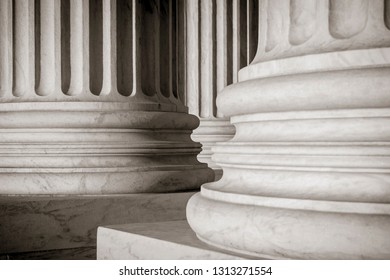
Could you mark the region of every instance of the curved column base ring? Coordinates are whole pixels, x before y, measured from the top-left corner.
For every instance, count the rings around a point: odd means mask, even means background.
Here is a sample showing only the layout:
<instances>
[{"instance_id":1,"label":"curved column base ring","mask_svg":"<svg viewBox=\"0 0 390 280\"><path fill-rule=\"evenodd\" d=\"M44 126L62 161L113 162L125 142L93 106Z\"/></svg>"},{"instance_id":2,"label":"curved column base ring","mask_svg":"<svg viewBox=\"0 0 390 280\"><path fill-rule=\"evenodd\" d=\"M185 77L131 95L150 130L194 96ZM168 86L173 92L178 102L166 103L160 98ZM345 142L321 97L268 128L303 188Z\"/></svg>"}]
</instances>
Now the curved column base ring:
<instances>
[{"instance_id":1,"label":"curved column base ring","mask_svg":"<svg viewBox=\"0 0 390 280\"><path fill-rule=\"evenodd\" d=\"M355 205L351 203L337 202L356 212L342 210L322 211L297 207L284 207L280 205L261 205L261 201L272 201L272 198L250 197L257 204L239 203L240 195L234 194L236 203L213 199L211 199L201 193L192 197L187 206L187 218L191 227L202 241L214 246L231 251L248 255L258 258L287 259L390 259L390 240L388 236L390 229L390 210L388 205L371 205L372 212L367 214L367 205ZM359 208L365 211L359 214Z\"/></svg>"},{"instance_id":2,"label":"curved column base ring","mask_svg":"<svg viewBox=\"0 0 390 280\"><path fill-rule=\"evenodd\" d=\"M139 107L133 104L95 102L91 103L70 102L64 103L44 102L13 104L9 106L0 106L0 113L2 120L0 127L0 195L18 195L121 194L182 191L198 189L201 184L212 181L214 177L213 171L206 164L200 163L196 158L202 146L190 139L191 132L200 124L196 117L180 112L146 110L142 103Z\"/></svg>"}]
</instances>

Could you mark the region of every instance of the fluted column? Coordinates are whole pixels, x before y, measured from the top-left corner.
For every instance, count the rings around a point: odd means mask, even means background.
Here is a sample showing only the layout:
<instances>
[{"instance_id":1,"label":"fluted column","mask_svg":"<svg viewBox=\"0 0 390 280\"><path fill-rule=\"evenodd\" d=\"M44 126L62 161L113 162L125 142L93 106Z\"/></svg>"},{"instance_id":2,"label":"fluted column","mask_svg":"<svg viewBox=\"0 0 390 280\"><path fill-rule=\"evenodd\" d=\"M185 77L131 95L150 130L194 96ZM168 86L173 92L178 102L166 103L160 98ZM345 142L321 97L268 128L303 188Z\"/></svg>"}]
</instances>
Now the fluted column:
<instances>
[{"instance_id":1,"label":"fluted column","mask_svg":"<svg viewBox=\"0 0 390 280\"><path fill-rule=\"evenodd\" d=\"M257 10L248 8L256 5L257 1L249 0L221 0L211 1L195 0L187 1L186 8L187 19L186 24L186 50L187 54L186 63L186 96L185 100L190 113L200 117L200 125L192 135L193 140L203 143L202 152L198 157L200 161L205 162L214 169L217 180L222 176L221 168L211 159L212 149L216 142L222 142L231 139L234 134L234 127L230 124L229 120L216 106L216 99L223 88L237 80L239 69L247 65L253 58L257 43L257 21L254 25L252 14L257 15Z\"/></svg>"},{"instance_id":2,"label":"fluted column","mask_svg":"<svg viewBox=\"0 0 390 280\"><path fill-rule=\"evenodd\" d=\"M180 14L178 7L181 1L167 0L144 1L134 0L77 0L73 1L47 0L28 1L22 0L5 0L0 2L0 194L105 194L151 192L168 192L193 189L212 179L212 171L195 159L200 150L200 144L192 141L189 136L199 123L197 118L188 114L182 100L183 89L177 78L181 69L175 66L179 53L176 49L184 47L182 35L177 32L176 21Z\"/></svg>"},{"instance_id":3,"label":"fluted column","mask_svg":"<svg viewBox=\"0 0 390 280\"><path fill-rule=\"evenodd\" d=\"M390 259L390 125L390 38L388 1L375 0L331 1L292 0L288 1L259 1L259 39L256 55L251 64L240 71L239 82L224 89L217 99L218 110L230 117L237 130L233 140L215 146L213 160L224 169L221 181L202 185L201 193L192 198L187 207L188 222L201 240L218 247L259 257L313 259Z\"/></svg>"}]
</instances>

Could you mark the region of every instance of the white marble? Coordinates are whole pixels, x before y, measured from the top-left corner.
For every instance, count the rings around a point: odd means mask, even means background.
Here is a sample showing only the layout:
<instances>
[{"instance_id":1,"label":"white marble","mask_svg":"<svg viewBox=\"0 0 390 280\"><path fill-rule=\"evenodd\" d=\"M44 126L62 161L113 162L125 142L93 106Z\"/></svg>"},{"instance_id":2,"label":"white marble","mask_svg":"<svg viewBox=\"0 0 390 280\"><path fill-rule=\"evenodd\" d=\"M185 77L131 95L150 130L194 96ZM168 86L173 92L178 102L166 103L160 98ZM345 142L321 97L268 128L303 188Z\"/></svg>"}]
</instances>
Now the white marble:
<instances>
[{"instance_id":1,"label":"white marble","mask_svg":"<svg viewBox=\"0 0 390 280\"><path fill-rule=\"evenodd\" d=\"M17 195L125 194L181 191L197 189L203 183L212 181L214 177L212 170L196 160L202 145L191 140L191 132L199 126L198 117L187 114L187 109L182 100L184 88L182 77L184 53L175 49L184 49L184 34L178 28L183 10L182 4L175 1L158 1L150 7L147 2L137 1L17 1L12 5L9 0L0 3L2 17L0 32L1 42L0 67L0 194Z\"/></svg>"},{"instance_id":2,"label":"white marble","mask_svg":"<svg viewBox=\"0 0 390 280\"><path fill-rule=\"evenodd\" d=\"M300 199L275 199L271 197L232 194L222 195L218 194L215 200L202 192L202 196L198 195L193 197L189 202L187 216L192 228L203 241L223 249L242 252L250 254L254 257L285 259L389 259L390 246L388 241L390 208L388 204L374 204L364 203L307 201ZM224 219L224 213L229 213L229 219Z\"/></svg>"},{"instance_id":3,"label":"white marble","mask_svg":"<svg viewBox=\"0 0 390 280\"><path fill-rule=\"evenodd\" d=\"M390 16L381 1L352 1L347 5L340 5L339 1L319 2L309 4L304 1L259 1L259 38L256 56L250 65L240 70L238 82L225 88L217 97L218 111L229 117L237 132L231 141L216 144L212 160L224 170L221 180L203 185L200 193L190 199L187 209L187 221L202 241L235 252L241 252L258 257L306 259L390 259L390 132L389 128L390 106L390 29L384 20Z\"/></svg>"},{"instance_id":4,"label":"white marble","mask_svg":"<svg viewBox=\"0 0 390 280\"><path fill-rule=\"evenodd\" d=\"M161 260L166 259L187 260L191 259L210 260L223 259L230 260L245 259L249 257L238 254L232 254L226 251L208 246L198 240L194 233L193 233L185 220L181 221L177 221L146 223L117 225L105 227L99 227L98 231L97 252L97 259L104 260L135 260L150 259Z\"/></svg>"}]
</instances>

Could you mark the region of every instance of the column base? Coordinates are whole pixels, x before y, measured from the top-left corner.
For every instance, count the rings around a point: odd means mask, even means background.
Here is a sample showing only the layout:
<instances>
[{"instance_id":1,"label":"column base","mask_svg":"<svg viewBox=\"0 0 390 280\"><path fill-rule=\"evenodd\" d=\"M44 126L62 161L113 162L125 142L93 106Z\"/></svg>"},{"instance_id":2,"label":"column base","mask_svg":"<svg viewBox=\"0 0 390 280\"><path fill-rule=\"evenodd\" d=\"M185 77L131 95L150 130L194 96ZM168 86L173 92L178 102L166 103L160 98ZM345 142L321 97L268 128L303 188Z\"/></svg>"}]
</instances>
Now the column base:
<instances>
[{"instance_id":1,"label":"column base","mask_svg":"<svg viewBox=\"0 0 390 280\"><path fill-rule=\"evenodd\" d=\"M239 252L256 257L276 259L390 259L390 241L389 237L390 227L390 217L388 213L388 204L377 204L291 199L264 197L211 191L202 186L202 194L197 194L190 199L187 208L187 217L192 229L196 232L200 239L214 246L235 252Z\"/></svg>"},{"instance_id":2,"label":"column base","mask_svg":"<svg viewBox=\"0 0 390 280\"><path fill-rule=\"evenodd\" d=\"M214 181L219 180L222 176L223 173L221 167L215 163L212 159L213 154L212 149L219 142L224 142L230 140L233 136L235 132L234 126L230 124L229 120L223 118L219 118L209 119L201 118L199 127L192 132L191 138L196 142L200 142L202 145L202 149L201 153L197 157L200 162L207 163L208 167L213 168L215 175Z\"/></svg>"},{"instance_id":3,"label":"column base","mask_svg":"<svg viewBox=\"0 0 390 280\"><path fill-rule=\"evenodd\" d=\"M213 181L214 173L204 164L195 159L201 150L201 145L192 141L190 137L192 130L198 126L199 120L195 117L182 112L161 111L166 107L157 110L158 104L150 103L92 102L26 102L0 104L0 113L2 120L0 124L0 195L70 195L74 194L87 195L148 193L196 190L202 183Z\"/></svg>"}]
</instances>

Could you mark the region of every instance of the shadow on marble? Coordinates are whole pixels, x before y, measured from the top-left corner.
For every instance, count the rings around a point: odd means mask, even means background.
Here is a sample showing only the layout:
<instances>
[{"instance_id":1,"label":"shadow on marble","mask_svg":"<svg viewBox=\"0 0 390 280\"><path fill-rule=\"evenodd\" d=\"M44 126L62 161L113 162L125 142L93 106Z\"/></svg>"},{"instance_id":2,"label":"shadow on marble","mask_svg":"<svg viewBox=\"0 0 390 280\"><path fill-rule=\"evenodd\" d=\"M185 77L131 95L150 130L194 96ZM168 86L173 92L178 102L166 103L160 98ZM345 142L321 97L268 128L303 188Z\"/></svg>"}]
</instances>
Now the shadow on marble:
<instances>
[{"instance_id":1,"label":"shadow on marble","mask_svg":"<svg viewBox=\"0 0 390 280\"><path fill-rule=\"evenodd\" d=\"M42 196L29 197L13 196L0 196L0 251L0 255L6 255L27 252L34 252L96 246L96 233L98 226L113 224L149 222L177 220L185 219L185 210L187 201L195 192L183 192L182 193L150 194L118 195L90 196L62 196L58 197Z\"/></svg>"}]
</instances>

